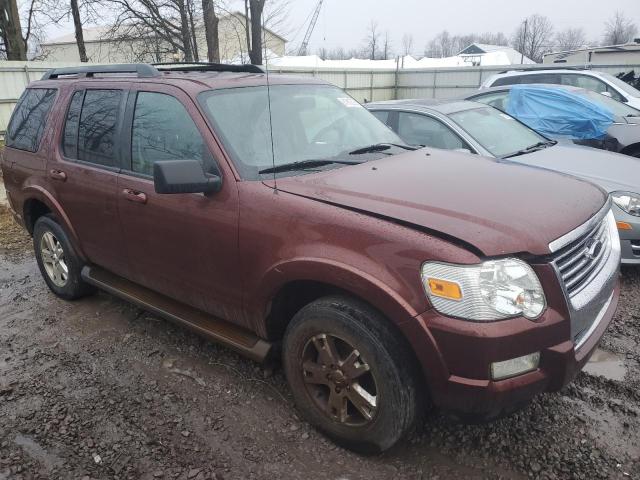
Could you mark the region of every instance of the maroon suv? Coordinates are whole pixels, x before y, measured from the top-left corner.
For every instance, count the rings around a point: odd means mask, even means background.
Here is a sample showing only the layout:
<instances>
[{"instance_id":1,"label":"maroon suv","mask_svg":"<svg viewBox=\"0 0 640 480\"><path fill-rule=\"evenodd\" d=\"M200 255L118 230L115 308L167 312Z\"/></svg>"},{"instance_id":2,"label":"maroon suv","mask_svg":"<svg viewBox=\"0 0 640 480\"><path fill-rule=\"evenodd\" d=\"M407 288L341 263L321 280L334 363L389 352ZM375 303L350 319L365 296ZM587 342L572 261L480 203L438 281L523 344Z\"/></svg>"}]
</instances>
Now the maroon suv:
<instances>
[{"instance_id":1,"label":"maroon suv","mask_svg":"<svg viewBox=\"0 0 640 480\"><path fill-rule=\"evenodd\" d=\"M618 299L619 239L607 196L598 187L571 177L454 152L407 147L396 135L340 89L311 78L267 77L254 67L185 66L164 70L146 64L53 70L29 86L18 103L8 129L3 169L8 197L16 219L32 234L38 265L49 288L62 299L76 299L98 287L187 326L260 362L280 353L296 403L305 418L341 444L360 451L379 451L394 445L432 404L462 416L492 418L518 408L540 392L558 390L571 380L588 359L612 319Z\"/></svg>"}]
</instances>

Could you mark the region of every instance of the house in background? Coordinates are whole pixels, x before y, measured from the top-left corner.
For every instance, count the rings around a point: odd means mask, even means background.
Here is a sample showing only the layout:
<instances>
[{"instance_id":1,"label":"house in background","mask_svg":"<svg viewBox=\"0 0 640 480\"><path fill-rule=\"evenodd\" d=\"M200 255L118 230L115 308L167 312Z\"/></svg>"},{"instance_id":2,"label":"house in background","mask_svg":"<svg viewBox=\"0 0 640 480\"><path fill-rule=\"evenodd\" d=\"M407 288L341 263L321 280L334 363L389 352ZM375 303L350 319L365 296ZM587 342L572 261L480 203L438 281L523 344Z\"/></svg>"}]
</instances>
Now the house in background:
<instances>
[{"instance_id":1,"label":"house in background","mask_svg":"<svg viewBox=\"0 0 640 480\"><path fill-rule=\"evenodd\" d=\"M90 63L127 63L144 62L149 63L183 61L182 52L175 52L168 43L154 36L141 38L134 33L126 31L126 27L120 28L115 34L107 27L83 28L86 52ZM246 18L244 14L237 12L219 18L219 39L221 60L227 62L243 62L248 61L245 30ZM80 62L74 32L42 44L42 57L49 62ZM264 29L265 35L264 47L270 55L284 56L287 39L268 29ZM199 61L207 61L207 49L204 25L196 26L196 33Z\"/></svg>"},{"instance_id":2,"label":"house in background","mask_svg":"<svg viewBox=\"0 0 640 480\"><path fill-rule=\"evenodd\" d=\"M636 65L640 64L640 37L633 42L627 44L607 46L585 48L567 51L555 52L544 55L543 64L579 64L586 65L590 64L601 65Z\"/></svg>"},{"instance_id":3,"label":"house in background","mask_svg":"<svg viewBox=\"0 0 640 480\"><path fill-rule=\"evenodd\" d=\"M473 43L460 52L456 55L461 58L463 62L471 66L496 65L533 64L537 63L511 47L506 46L482 44L478 43Z\"/></svg>"}]
</instances>

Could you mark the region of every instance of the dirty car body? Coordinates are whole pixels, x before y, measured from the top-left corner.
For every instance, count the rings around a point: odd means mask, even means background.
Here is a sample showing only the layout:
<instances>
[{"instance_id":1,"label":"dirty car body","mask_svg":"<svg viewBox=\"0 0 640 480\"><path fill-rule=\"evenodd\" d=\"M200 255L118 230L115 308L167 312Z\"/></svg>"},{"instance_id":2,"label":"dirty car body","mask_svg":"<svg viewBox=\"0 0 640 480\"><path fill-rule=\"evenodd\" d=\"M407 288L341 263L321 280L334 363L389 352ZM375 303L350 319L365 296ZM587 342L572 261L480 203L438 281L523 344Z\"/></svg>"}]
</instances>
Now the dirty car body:
<instances>
[{"instance_id":1,"label":"dirty car body","mask_svg":"<svg viewBox=\"0 0 640 480\"><path fill-rule=\"evenodd\" d=\"M411 150L361 106L338 89L315 80L271 76L272 102L268 102L266 76L255 72L161 72L149 66L137 66L116 77L83 74L56 76L31 84L22 101L39 88L38 98L53 98L39 123L18 107L18 116L42 126L39 143L25 146L16 141L21 131L12 120L6 156L2 166L10 204L17 220L33 234L37 260L49 288L64 298L77 298L94 285L180 323L259 361L267 359L281 346L284 368L297 404L305 418L341 444L360 451L382 451L399 440L427 408L427 401L459 414L492 418L523 406L537 393L557 390L570 381L589 358L611 320L618 301L619 242L607 194L591 184L547 171L431 149ZM92 136L96 128L108 129L98 139Z\"/></svg>"}]
</instances>

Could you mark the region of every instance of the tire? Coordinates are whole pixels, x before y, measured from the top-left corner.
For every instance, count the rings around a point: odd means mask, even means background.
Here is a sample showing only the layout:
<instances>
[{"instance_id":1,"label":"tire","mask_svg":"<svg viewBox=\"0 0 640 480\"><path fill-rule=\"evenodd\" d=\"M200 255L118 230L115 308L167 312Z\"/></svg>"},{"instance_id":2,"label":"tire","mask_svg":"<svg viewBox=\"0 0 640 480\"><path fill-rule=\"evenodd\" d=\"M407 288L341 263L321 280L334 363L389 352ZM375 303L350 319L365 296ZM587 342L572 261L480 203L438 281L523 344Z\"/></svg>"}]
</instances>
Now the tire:
<instances>
[{"instance_id":1,"label":"tire","mask_svg":"<svg viewBox=\"0 0 640 480\"><path fill-rule=\"evenodd\" d=\"M330 296L315 301L302 308L294 317L287 328L283 343L283 359L284 369L297 406L304 418L341 446L363 454L375 454L390 448L409 432L422 415L423 402L419 388L417 363L410 353L410 348L382 315L365 303L343 296Z\"/></svg>"},{"instance_id":2,"label":"tire","mask_svg":"<svg viewBox=\"0 0 640 480\"><path fill-rule=\"evenodd\" d=\"M81 271L83 264L73 248L65 232L52 215L44 215L37 220L34 226L33 237L34 248L37 262L41 273L50 290L59 297L68 300L74 300L94 292L94 288L82 280Z\"/></svg>"}]
</instances>

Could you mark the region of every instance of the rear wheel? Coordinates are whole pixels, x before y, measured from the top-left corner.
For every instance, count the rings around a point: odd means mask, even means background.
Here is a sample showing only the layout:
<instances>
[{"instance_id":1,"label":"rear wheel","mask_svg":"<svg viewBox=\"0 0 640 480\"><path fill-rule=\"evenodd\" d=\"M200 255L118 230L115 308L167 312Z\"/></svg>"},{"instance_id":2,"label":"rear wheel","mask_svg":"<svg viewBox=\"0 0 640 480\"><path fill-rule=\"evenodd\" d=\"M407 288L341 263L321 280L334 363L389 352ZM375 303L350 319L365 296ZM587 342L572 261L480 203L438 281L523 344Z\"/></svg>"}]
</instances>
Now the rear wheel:
<instances>
[{"instance_id":1,"label":"rear wheel","mask_svg":"<svg viewBox=\"0 0 640 480\"><path fill-rule=\"evenodd\" d=\"M82 262L71 245L65 232L52 216L46 215L39 218L34 225L33 241L37 262L42 275L50 290L58 296L68 300L79 298L93 292L93 288L82 280L81 275Z\"/></svg>"},{"instance_id":2,"label":"rear wheel","mask_svg":"<svg viewBox=\"0 0 640 480\"><path fill-rule=\"evenodd\" d=\"M361 453L376 453L391 447L408 432L415 423L423 406L419 400L415 363L399 335L379 313L364 303L342 296L322 298L306 306L297 313L287 329L283 347L283 360L285 371L297 405L306 420L318 428L339 444Z\"/></svg>"}]
</instances>

